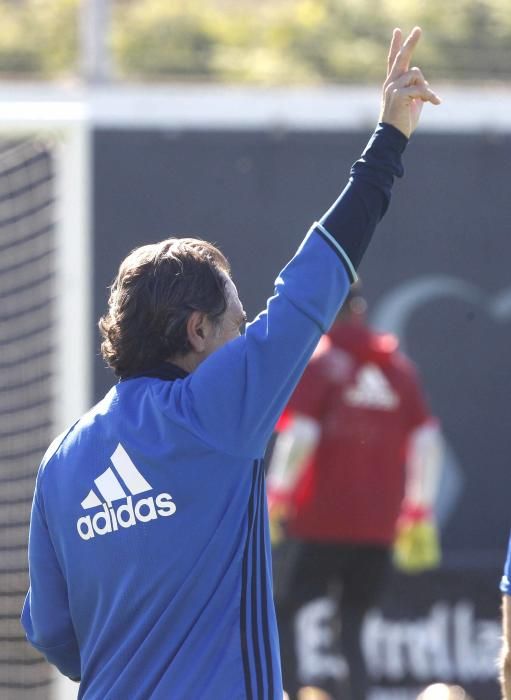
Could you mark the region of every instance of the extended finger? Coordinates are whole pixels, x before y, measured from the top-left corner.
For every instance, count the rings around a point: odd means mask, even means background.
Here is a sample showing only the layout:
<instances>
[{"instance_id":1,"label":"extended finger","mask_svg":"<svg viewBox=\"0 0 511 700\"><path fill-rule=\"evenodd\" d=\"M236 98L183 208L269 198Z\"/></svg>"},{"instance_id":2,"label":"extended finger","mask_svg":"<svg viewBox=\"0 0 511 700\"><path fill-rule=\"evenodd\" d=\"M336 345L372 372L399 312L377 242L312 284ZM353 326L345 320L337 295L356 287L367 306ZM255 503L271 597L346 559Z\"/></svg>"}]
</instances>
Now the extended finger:
<instances>
[{"instance_id":1,"label":"extended finger","mask_svg":"<svg viewBox=\"0 0 511 700\"><path fill-rule=\"evenodd\" d=\"M396 78L409 69L410 61L414 50L421 36L422 31L419 27L415 27L402 45L396 56L389 74L390 79Z\"/></svg>"},{"instance_id":2,"label":"extended finger","mask_svg":"<svg viewBox=\"0 0 511 700\"><path fill-rule=\"evenodd\" d=\"M400 28L394 28L393 33L391 41L387 61L387 76L389 76L391 70L394 64L397 54L401 48L402 42L402 32Z\"/></svg>"}]
</instances>

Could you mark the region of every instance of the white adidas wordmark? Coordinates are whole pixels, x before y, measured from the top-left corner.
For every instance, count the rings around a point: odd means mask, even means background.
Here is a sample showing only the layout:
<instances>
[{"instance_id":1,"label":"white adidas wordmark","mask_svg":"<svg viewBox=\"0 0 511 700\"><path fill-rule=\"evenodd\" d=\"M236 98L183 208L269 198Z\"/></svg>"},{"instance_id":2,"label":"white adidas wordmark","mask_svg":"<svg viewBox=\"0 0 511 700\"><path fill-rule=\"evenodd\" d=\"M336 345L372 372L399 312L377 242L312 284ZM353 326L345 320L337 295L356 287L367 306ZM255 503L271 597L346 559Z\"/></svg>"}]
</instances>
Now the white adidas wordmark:
<instances>
[{"instance_id":1,"label":"white adidas wordmark","mask_svg":"<svg viewBox=\"0 0 511 700\"><path fill-rule=\"evenodd\" d=\"M111 457L111 461L115 470L109 467L98 477L94 480L94 484L104 500L102 502L95 491L91 489L81 505L84 510L102 508L97 513L80 517L76 524L79 536L84 540L92 539L97 535L105 535L123 528L129 528L140 522L144 523L155 519L159 516L167 517L173 515L176 511L176 506L169 493L160 493L155 498L149 497L139 499L134 503L132 497L153 489L138 470L120 442ZM126 502L114 509L111 503L126 498ZM123 483L118 479L119 475Z\"/></svg>"}]
</instances>

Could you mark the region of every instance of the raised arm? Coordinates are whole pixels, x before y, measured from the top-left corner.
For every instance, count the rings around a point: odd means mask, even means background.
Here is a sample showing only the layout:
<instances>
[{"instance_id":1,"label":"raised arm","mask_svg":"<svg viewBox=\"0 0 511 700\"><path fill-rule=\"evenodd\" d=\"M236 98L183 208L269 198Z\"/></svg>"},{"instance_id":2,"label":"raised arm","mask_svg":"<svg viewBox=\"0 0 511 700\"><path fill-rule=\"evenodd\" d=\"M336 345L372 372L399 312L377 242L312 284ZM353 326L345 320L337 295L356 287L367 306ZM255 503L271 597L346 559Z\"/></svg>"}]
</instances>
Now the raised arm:
<instances>
[{"instance_id":1,"label":"raised arm","mask_svg":"<svg viewBox=\"0 0 511 700\"><path fill-rule=\"evenodd\" d=\"M356 278L356 271L378 223L388 207L394 177L402 175L401 155L418 120L422 102L439 103L418 69L409 67L411 56L420 36L420 30L415 28L403 44L400 30L395 30L389 53L387 76L383 88L381 120L361 158L352 167L348 184L332 207L313 225L296 254L277 278L274 296L269 299L266 311L247 327L245 335L229 343L206 359L184 382L174 398L183 414L184 424L193 426L200 435L217 449L250 457L261 457L276 420L285 405L321 336L330 326L345 298L350 285ZM161 393L170 391L168 387L161 387Z\"/></svg>"}]
</instances>

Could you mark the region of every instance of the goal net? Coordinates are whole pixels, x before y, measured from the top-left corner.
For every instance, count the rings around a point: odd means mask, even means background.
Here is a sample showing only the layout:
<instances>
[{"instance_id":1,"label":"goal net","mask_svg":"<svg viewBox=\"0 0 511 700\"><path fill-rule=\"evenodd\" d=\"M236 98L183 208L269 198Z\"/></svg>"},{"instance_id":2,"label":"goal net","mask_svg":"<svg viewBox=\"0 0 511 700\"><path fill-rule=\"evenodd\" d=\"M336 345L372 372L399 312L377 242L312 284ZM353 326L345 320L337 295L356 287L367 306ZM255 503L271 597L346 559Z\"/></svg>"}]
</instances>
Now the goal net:
<instances>
[{"instance_id":1,"label":"goal net","mask_svg":"<svg viewBox=\"0 0 511 700\"><path fill-rule=\"evenodd\" d=\"M0 123L0 608L0 697L10 700L50 700L72 696L60 691L52 668L26 641L19 619L28 584L27 545L30 512L37 468L50 441L85 408L87 388L86 365L80 366L80 354L87 346L85 317L87 310L85 289L87 257L84 253L85 239L85 204L80 198L85 189L79 178L86 179L83 142L72 129L56 131L39 127L36 133L16 133L12 126L2 128ZM79 351L72 347L73 341L80 345ZM72 185L68 182L71 171L74 175ZM70 383L71 371L76 374Z\"/></svg>"},{"instance_id":2,"label":"goal net","mask_svg":"<svg viewBox=\"0 0 511 700\"><path fill-rule=\"evenodd\" d=\"M0 671L0 688L11 697L46 697L51 678L48 666L26 643L19 622L19 615L28 581L26 562L27 535L35 472L42 453L51 440L52 422L52 385L54 341L55 245L54 170L51 146L36 138L0 143L0 481L1 485L0 514L2 525L0 545L0 638L1 642Z\"/></svg>"}]
</instances>

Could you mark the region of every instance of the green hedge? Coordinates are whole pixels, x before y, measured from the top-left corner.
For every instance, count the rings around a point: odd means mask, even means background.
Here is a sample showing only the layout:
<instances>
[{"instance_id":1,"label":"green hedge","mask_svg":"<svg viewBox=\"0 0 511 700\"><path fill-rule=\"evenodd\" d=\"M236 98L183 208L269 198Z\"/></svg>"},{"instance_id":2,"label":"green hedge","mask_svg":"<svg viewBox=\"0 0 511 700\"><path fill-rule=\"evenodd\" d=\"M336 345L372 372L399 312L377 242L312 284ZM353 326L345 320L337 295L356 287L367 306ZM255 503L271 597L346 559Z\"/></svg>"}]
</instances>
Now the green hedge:
<instances>
[{"instance_id":1,"label":"green hedge","mask_svg":"<svg viewBox=\"0 0 511 700\"><path fill-rule=\"evenodd\" d=\"M511 71L511 2L506 0L308 0L117 0L113 5L113 25L110 39L117 75L120 79L238 82L261 84L280 84L334 82L371 82L382 79L382 64L391 30L398 21L405 30L419 23L427 34L416 59L436 78L479 80L486 78L509 79ZM23 77L58 77L77 74L77 52L78 0L0 0L0 73Z\"/></svg>"},{"instance_id":2,"label":"green hedge","mask_svg":"<svg viewBox=\"0 0 511 700\"><path fill-rule=\"evenodd\" d=\"M77 74L77 12L78 0L18 0L18 2L0 0L0 71L4 76L49 78Z\"/></svg>"}]
</instances>

